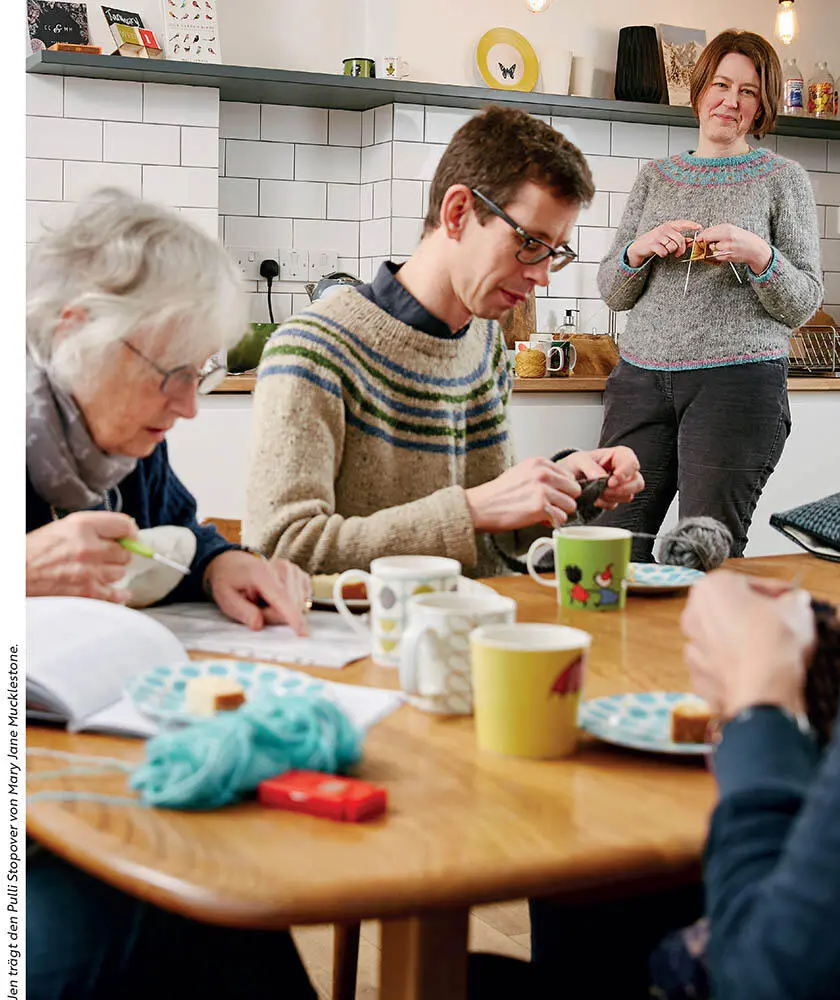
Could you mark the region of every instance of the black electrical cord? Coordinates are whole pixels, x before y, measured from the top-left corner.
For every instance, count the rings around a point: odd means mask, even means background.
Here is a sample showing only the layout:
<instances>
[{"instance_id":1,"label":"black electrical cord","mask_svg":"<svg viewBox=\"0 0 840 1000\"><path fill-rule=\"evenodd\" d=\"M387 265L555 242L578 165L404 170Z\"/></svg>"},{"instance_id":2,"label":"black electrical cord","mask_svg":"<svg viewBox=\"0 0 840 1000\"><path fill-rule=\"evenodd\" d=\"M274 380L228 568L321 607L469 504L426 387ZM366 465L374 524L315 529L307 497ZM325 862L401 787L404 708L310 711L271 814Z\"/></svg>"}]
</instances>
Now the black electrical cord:
<instances>
[{"instance_id":1,"label":"black electrical cord","mask_svg":"<svg viewBox=\"0 0 840 1000\"><path fill-rule=\"evenodd\" d=\"M271 324L274 324L274 319L271 294L273 280L279 276L279 266L278 262L272 259L264 259L260 265L260 276L266 279L267 283L267 290L268 312Z\"/></svg>"}]
</instances>

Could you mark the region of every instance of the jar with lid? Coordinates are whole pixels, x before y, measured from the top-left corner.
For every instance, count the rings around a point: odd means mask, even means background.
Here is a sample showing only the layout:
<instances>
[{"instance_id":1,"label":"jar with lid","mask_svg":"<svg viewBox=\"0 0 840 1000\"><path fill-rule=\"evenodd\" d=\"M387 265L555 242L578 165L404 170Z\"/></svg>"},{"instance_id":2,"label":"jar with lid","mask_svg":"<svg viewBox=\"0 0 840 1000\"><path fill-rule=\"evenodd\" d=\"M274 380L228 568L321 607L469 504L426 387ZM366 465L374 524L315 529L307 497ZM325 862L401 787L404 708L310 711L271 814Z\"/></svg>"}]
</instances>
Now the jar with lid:
<instances>
[{"instance_id":1,"label":"jar with lid","mask_svg":"<svg viewBox=\"0 0 840 1000\"><path fill-rule=\"evenodd\" d=\"M795 59L791 58L784 63L784 82L783 105L782 111L785 115L800 116L805 115L807 99L805 92L805 84L803 76L796 63Z\"/></svg>"},{"instance_id":2,"label":"jar with lid","mask_svg":"<svg viewBox=\"0 0 840 1000\"><path fill-rule=\"evenodd\" d=\"M808 85L808 113L817 118L834 118L834 80L828 69L827 62L822 62L817 64Z\"/></svg>"}]
</instances>

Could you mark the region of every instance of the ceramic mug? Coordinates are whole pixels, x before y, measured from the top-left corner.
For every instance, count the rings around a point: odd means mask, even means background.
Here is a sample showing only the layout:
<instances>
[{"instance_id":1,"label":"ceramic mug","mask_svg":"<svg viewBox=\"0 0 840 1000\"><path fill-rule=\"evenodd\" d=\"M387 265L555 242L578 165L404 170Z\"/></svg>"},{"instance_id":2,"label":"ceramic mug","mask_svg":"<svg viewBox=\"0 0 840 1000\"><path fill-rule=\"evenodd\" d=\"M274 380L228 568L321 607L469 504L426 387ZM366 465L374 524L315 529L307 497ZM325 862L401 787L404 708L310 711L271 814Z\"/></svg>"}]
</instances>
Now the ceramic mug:
<instances>
[{"instance_id":1,"label":"ceramic mug","mask_svg":"<svg viewBox=\"0 0 840 1000\"><path fill-rule=\"evenodd\" d=\"M408 76L410 72L410 66L405 60L397 56L383 57L380 62L380 77L386 79L402 79Z\"/></svg>"},{"instance_id":2,"label":"ceramic mug","mask_svg":"<svg viewBox=\"0 0 840 1000\"><path fill-rule=\"evenodd\" d=\"M577 714L592 635L581 630L552 624L514 623L481 626L470 634L476 736L479 749L502 754L533 758L559 758L574 752L578 740Z\"/></svg>"},{"instance_id":3,"label":"ceramic mug","mask_svg":"<svg viewBox=\"0 0 840 1000\"><path fill-rule=\"evenodd\" d=\"M501 595L471 596L455 593L434 593L412 597L408 603L408 627L403 633L400 645L400 681L412 704L425 711L442 714L472 715L472 694L469 635L477 627L487 624L515 622L517 602Z\"/></svg>"},{"instance_id":4,"label":"ceramic mug","mask_svg":"<svg viewBox=\"0 0 840 1000\"><path fill-rule=\"evenodd\" d=\"M343 59L343 75L357 77L376 78L374 60L367 58L355 57Z\"/></svg>"},{"instance_id":5,"label":"ceramic mug","mask_svg":"<svg viewBox=\"0 0 840 1000\"><path fill-rule=\"evenodd\" d=\"M400 641L406 624L408 600L413 596L440 591L453 591L457 589L462 567L457 560L432 556L405 555L374 559L369 572L353 569L340 574L333 585L333 599L338 612L355 631L372 638L372 658L377 664L387 666L400 666ZM343 598L342 591L346 584L365 582L370 603L369 625L351 613Z\"/></svg>"},{"instance_id":6,"label":"ceramic mug","mask_svg":"<svg viewBox=\"0 0 840 1000\"><path fill-rule=\"evenodd\" d=\"M576 364L577 355L575 346L569 341L561 341L547 345L547 360L546 373L553 376L570 375L573 371Z\"/></svg>"},{"instance_id":7,"label":"ceramic mug","mask_svg":"<svg viewBox=\"0 0 840 1000\"><path fill-rule=\"evenodd\" d=\"M559 602L562 607L604 611L624 609L626 597L626 579L631 550L632 534L625 529L593 526L572 526L553 531L553 536L538 538L532 543L527 555L527 567L530 575L539 585L557 588ZM555 557L555 577L548 580L538 575L535 564L542 549L553 547Z\"/></svg>"}]
</instances>

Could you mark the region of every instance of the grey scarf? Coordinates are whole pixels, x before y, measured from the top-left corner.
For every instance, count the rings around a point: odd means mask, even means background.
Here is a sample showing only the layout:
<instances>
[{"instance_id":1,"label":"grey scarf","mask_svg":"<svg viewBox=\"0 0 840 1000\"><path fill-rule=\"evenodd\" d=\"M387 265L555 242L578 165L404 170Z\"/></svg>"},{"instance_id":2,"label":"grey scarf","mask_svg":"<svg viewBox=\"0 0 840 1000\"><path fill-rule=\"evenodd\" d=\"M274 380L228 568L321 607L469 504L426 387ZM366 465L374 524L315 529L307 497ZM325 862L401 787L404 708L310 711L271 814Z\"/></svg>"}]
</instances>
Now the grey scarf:
<instances>
[{"instance_id":1,"label":"grey scarf","mask_svg":"<svg viewBox=\"0 0 840 1000\"><path fill-rule=\"evenodd\" d=\"M92 440L81 411L73 399L52 383L47 373L27 351L27 425L26 458L28 475L37 494L50 505L69 511L88 509L104 503L107 491L123 480L135 467L137 459L103 453Z\"/></svg>"}]
</instances>

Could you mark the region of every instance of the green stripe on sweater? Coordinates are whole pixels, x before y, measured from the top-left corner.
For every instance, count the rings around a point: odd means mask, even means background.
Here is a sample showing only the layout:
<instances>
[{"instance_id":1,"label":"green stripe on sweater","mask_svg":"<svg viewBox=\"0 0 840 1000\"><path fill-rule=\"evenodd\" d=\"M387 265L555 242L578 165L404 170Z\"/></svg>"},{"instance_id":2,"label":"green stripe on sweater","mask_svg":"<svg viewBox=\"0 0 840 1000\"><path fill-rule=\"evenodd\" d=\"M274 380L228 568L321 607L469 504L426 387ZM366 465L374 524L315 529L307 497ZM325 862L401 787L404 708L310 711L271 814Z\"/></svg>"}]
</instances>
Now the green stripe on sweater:
<instances>
[{"instance_id":1,"label":"green stripe on sweater","mask_svg":"<svg viewBox=\"0 0 840 1000\"><path fill-rule=\"evenodd\" d=\"M473 400L486 393L495 389L495 381L492 375L467 393L428 392L394 381L369 364L346 340L329 328L302 316L296 318L296 325L309 326L339 343L369 375L392 390L408 398L431 402L442 402L459 403ZM263 362L277 355L289 353L283 345L270 346L263 352ZM492 363L493 370L497 367L501 352L501 340L497 342ZM323 364L328 364L324 356L310 351L310 356ZM329 367L339 375L344 370L339 367L334 367L331 361ZM299 351L309 351L306 347Z\"/></svg>"},{"instance_id":2,"label":"green stripe on sweater","mask_svg":"<svg viewBox=\"0 0 840 1000\"><path fill-rule=\"evenodd\" d=\"M408 422L396 418L376 405L364 395L348 373L338 365L317 352L307 348L290 345L281 345L271 350L272 357L289 356L304 358L323 368L327 369L337 376L345 393L353 399L363 411L379 419L392 428L426 437L446 437L461 438L497 427L505 421L505 416L503 411L494 416L478 422L468 424L467 428L460 428L448 426L427 426ZM458 401L465 401L473 399L474 395L469 395ZM438 415L432 410L429 415L433 419ZM500 396L500 410L502 405Z\"/></svg>"}]
</instances>

